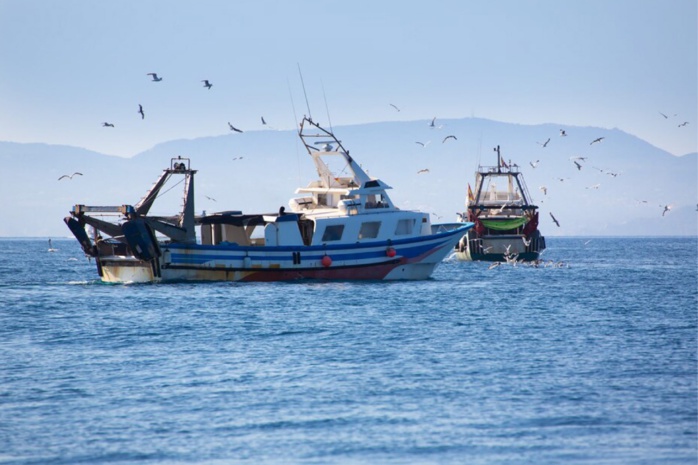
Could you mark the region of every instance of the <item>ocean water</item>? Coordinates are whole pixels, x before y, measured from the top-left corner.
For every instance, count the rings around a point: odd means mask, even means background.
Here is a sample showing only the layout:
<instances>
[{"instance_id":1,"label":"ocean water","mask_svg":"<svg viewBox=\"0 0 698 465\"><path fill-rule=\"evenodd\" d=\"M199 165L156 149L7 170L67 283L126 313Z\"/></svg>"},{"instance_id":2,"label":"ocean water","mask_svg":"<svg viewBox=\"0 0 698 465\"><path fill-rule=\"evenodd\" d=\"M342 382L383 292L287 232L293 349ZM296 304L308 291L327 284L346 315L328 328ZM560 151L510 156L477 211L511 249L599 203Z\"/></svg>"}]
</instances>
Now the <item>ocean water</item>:
<instances>
[{"instance_id":1,"label":"ocean water","mask_svg":"<svg viewBox=\"0 0 698 465\"><path fill-rule=\"evenodd\" d=\"M560 266L533 267L445 261L429 281L411 282L208 283L155 285L104 285L74 240L53 240L56 253L48 253L46 240L0 240L0 463L8 464L695 464L698 460L698 239L690 238L549 238L544 257Z\"/></svg>"}]
</instances>

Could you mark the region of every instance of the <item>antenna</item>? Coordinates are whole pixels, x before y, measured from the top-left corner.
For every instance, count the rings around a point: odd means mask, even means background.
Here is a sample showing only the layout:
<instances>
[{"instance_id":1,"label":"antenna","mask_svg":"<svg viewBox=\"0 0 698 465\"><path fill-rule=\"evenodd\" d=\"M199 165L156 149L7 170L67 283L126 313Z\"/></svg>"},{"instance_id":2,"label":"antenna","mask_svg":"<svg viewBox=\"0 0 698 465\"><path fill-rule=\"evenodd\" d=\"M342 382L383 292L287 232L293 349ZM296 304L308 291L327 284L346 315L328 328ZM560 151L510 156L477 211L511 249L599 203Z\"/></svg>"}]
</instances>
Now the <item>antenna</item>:
<instances>
[{"instance_id":1,"label":"antenna","mask_svg":"<svg viewBox=\"0 0 698 465\"><path fill-rule=\"evenodd\" d=\"M287 78L287 84L291 101L294 119L294 126L299 123L299 121L297 117L295 106L292 93L289 79Z\"/></svg>"},{"instance_id":2,"label":"antenna","mask_svg":"<svg viewBox=\"0 0 698 465\"><path fill-rule=\"evenodd\" d=\"M326 110L330 131L333 132L332 124L331 122L328 105L324 87L324 82L323 84L321 80L321 84L323 92L323 96L325 103Z\"/></svg>"},{"instance_id":3,"label":"antenna","mask_svg":"<svg viewBox=\"0 0 698 465\"><path fill-rule=\"evenodd\" d=\"M299 73L304 93L306 103L308 111L308 116L312 121L312 117L309 105L306 91L301 70L299 63L297 63Z\"/></svg>"}]
</instances>

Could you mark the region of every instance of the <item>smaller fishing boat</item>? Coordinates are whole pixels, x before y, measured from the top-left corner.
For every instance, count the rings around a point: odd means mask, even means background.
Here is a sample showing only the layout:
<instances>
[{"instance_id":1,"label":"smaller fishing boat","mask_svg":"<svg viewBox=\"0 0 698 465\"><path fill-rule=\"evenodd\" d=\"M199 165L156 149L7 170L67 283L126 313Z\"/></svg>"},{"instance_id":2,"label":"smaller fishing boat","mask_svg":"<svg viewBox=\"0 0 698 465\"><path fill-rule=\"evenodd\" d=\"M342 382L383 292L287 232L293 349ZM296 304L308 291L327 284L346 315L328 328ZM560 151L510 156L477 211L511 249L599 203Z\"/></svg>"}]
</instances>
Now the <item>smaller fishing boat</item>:
<instances>
[{"instance_id":1,"label":"smaller fishing boat","mask_svg":"<svg viewBox=\"0 0 698 465\"><path fill-rule=\"evenodd\" d=\"M381 180L369 176L333 134L306 117L300 124L299 135L316 167L318 179L296 190L297 195L275 213L245 214L238 210L228 210L206 215L194 215L194 171L188 158L175 157L147 194L136 205L97 206L75 205L65 221L87 255L95 258L102 281L113 283L191 281L278 281L307 279L340 280L412 280L429 278L437 265L448 255L472 223L431 224L428 213L401 209L395 206L387 193L389 186ZM183 180L183 207L180 213L166 217L150 215L149 210L170 178ZM87 225L94 231L91 238L86 230Z\"/></svg>"},{"instance_id":2,"label":"smaller fishing boat","mask_svg":"<svg viewBox=\"0 0 698 465\"><path fill-rule=\"evenodd\" d=\"M456 258L460 260L490 261L495 262L536 261L545 247L545 240L538 228L538 207L533 203L522 174L512 162L506 163L502 158L499 145L494 149L497 154L497 166L487 167L479 166L476 174L474 191L469 184L466 205L466 211L458 214L460 222L472 222L475 226L464 235L456 246Z\"/></svg>"}]
</instances>

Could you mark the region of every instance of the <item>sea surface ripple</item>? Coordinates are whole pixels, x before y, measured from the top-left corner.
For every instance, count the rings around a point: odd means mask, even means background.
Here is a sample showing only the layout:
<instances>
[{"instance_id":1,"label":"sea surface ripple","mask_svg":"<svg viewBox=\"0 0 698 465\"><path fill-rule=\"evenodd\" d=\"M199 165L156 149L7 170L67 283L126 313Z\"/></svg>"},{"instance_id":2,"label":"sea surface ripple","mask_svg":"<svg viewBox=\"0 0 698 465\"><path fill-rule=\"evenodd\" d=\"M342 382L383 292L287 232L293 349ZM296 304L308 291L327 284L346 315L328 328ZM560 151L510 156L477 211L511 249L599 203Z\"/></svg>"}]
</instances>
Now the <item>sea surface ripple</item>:
<instances>
[{"instance_id":1,"label":"sea surface ripple","mask_svg":"<svg viewBox=\"0 0 698 465\"><path fill-rule=\"evenodd\" d=\"M411 282L187 283L161 285L107 285L99 282L94 264L85 258L74 240L53 240L56 253L48 253L45 240L0 240L0 437L0 463L11 464L359 464L658 464L695 464L698 459L698 265L698 238L554 238L543 257L558 266L533 267L445 261L428 281Z\"/></svg>"}]
</instances>

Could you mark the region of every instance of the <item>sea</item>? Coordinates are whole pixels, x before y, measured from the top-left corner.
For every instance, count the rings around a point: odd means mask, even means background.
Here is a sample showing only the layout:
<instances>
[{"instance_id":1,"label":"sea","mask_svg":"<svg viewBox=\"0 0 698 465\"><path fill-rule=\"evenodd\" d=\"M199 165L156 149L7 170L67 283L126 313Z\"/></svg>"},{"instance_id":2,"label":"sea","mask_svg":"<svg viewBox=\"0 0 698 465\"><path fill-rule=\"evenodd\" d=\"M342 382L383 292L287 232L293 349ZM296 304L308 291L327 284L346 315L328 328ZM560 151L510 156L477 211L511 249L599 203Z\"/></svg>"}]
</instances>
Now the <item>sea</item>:
<instances>
[{"instance_id":1,"label":"sea","mask_svg":"<svg viewBox=\"0 0 698 465\"><path fill-rule=\"evenodd\" d=\"M549 237L541 266L463 262L446 258L429 280L388 282L199 283L112 285L100 283L94 263L84 256L75 240L53 238L54 252L49 252L47 239L0 239L0 464L696 464L698 460L698 238L595 238Z\"/></svg>"}]
</instances>

